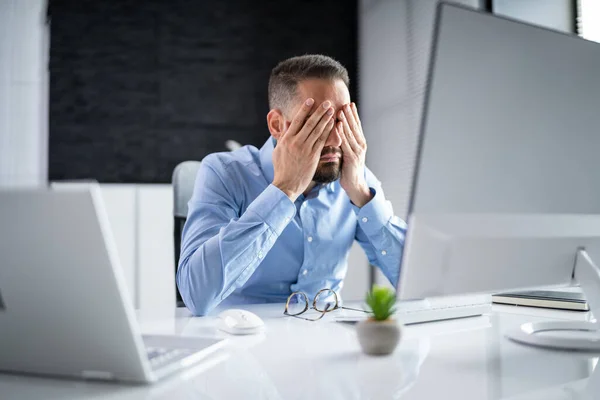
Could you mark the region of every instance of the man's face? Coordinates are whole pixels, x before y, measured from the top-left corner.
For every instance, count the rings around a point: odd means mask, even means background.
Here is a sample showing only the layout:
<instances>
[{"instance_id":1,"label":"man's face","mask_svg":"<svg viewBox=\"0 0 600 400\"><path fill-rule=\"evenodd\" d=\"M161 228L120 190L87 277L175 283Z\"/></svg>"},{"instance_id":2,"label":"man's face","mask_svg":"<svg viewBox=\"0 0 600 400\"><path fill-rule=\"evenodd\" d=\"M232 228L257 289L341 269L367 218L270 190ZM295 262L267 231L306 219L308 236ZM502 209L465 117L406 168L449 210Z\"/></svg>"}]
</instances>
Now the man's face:
<instances>
[{"instance_id":1,"label":"man's face","mask_svg":"<svg viewBox=\"0 0 600 400\"><path fill-rule=\"evenodd\" d=\"M313 108L316 110L326 99L330 101L335 112L333 116L337 116L337 113L343 105L350 103L350 97L348 89L342 80L333 80L312 79L303 81L298 84L296 102L291 110L287 113L286 118L287 122L291 123L291 120L302 104L307 98L313 98L315 101ZM343 161L341 147L341 133L337 132L335 123L334 127L330 133L325 143L318 166L313 177L313 181L319 184L328 183L339 179Z\"/></svg>"}]
</instances>

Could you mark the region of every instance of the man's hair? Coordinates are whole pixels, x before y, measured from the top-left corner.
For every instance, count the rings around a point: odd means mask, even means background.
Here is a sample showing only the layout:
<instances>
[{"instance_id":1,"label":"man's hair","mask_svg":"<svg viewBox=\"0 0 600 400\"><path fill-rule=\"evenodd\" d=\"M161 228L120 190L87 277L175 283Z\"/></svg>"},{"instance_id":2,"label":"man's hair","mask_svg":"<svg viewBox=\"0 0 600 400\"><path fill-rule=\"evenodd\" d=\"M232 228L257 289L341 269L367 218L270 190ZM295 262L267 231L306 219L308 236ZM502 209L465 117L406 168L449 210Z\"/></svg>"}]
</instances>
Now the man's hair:
<instances>
[{"instance_id":1,"label":"man's hair","mask_svg":"<svg viewBox=\"0 0 600 400\"><path fill-rule=\"evenodd\" d=\"M300 81L311 79L342 80L348 88L349 86L349 78L347 70L342 64L330 57L324 55L314 54L291 57L281 62L271 71L268 88L269 105L271 109L277 108L283 111L287 110L290 104L297 95L297 85Z\"/></svg>"}]
</instances>

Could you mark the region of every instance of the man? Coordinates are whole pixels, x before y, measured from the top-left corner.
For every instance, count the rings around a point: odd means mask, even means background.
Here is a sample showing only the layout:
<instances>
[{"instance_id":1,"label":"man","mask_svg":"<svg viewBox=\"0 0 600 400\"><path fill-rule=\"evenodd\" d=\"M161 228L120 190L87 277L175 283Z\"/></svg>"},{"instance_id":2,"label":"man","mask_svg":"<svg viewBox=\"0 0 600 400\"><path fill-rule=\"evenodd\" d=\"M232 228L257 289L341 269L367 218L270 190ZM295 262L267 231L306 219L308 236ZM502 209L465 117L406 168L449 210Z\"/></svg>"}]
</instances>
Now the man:
<instances>
[{"instance_id":1,"label":"man","mask_svg":"<svg viewBox=\"0 0 600 400\"><path fill-rule=\"evenodd\" d=\"M182 237L181 255L177 273L177 283L186 306L196 315L204 315L216 306L249 303L284 302L292 292L303 291L311 299L320 289L327 288L340 292L346 272L348 252L354 240L359 242L371 263L378 266L392 283L396 284L399 273L399 264L406 227L403 221L394 216L390 203L386 202L380 183L365 166L366 144L356 106L350 101L348 72L339 62L322 55L307 55L288 59L273 68L269 82L269 101L271 109L267 115L267 123L271 136L260 150L249 145L234 152L211 154L204 159L196 180Z\"/></svg>"}]
</instances>

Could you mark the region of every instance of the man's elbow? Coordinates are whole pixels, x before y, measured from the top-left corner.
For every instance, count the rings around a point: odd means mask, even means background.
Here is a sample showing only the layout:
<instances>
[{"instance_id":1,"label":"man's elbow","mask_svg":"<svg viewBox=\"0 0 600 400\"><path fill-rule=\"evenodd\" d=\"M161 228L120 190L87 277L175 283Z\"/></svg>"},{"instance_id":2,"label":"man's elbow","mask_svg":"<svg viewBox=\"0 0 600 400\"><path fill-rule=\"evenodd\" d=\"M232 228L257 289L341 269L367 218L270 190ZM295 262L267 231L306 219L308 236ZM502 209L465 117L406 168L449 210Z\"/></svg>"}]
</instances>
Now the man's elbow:
<instances>
[{"instance_id":1,"label":"man's elbow","mask_svg":"<svg viewBox=\"0 0 600 400\"><path fill-rule=\"evenodd\" d=\"M199 304L191 302L186 302L185 298L184 297L184 302L189 311L195 316L200 317L205 316L215 307L210 307L205 304L201 303Z\"/></svg>"},{"instance_id":2,"label":"man's elbow","mask_svg":"<svg viewBox=\"0 0 600 400\"><path fill-rule=\"evenodd\" d=\"M201 285L194 285L193 281L190 277L189 268L189 259L179 265L176 276L176 283L182 298L185 305L192 314L196 316L206 316L210 311L216 307L215 299L206 298L206 294L200 286Z\"/></svg>"}]
</instances>

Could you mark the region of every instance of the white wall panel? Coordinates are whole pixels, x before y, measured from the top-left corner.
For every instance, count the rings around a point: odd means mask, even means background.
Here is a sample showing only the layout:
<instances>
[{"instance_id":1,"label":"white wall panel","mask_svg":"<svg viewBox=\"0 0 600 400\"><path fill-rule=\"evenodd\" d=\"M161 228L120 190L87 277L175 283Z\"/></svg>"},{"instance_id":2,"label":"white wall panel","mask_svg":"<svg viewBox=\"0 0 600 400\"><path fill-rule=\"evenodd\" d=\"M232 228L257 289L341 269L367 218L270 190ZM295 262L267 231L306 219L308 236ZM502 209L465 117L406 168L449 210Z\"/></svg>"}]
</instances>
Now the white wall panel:
<instances>
[{"instance_id":1,"label":"white wall panel","mask_svg":"<svg viewBox=\"0 0 600 400\"><path fill-rule=\"evenodd\" d=\"M171 308L175 306L175 281L173 231L173 198L171 185L165 184L155 185L138 185L137 197L138 216L136 228L138 240L137 256L139 272L139 308L144 309L160 309Z\"/></svg>"},{"instance_id":2,"label":"white wall panel","mask_svg":"<svg viewBox=\"0 0 600 400\"><path fill-rule=\"evenodd\" d=\"M9 90L13 86L0 78L0 187L8 185L12 181L10 173L12 169L12 158L6 155L10 150L13 137L12 135L8 135L8 129L10 122L10 97ZM2 65L1 50L0 51L0 66ZM0 44L4 40L0 35ZM0 20L0 34L2 29Z\"/></svg>"},{"instance_id":3,"label":"white wall panel","mask_svg":"<svg viewBox=\"0 0 600 400\"><path fill-rule=\"evenodd\" d=\"M13 29L13 24L16 0L0 0L0 84L7 84L10 79L10 71L12 66L11 59L11 55L12 51L14 34Z\"/></svg>"},{"instance_id":4,"label":"white wall panel","mask_svg":"<svg viewBox=\"0 0 600 400\"><path fill-rule=\"evenodd\" d=\"M40 83L42 80L42 71L46 70L47 60L43 60L46 53L43 47L46 44L44 38L46 34L44 27L46 22L46 0L18 0L14 2L14 16L12 23L13 36L16 40L12 44L12 50L10 59L12 80L14 82L33 82Z\"/></svg>"},{"instance_id":5,"label":"white wall panel","mask_svg":"<svg viewBox=\"0 0 600 400\"><path fill-rule=\"evenodd\" d=\"M121 264L124 271L131 300L135 307L137 307L136 296L136 277L137 279L136 250L137 246L136 239L136 202L136 185L106 184L100 185L105 206Z\"/></svg>"},{"instance_id":6,"label":"white wall panel","mask_svg":"<svg viewBox=\"0 0 600 400\"><path fill-rule=\"evenodd\" d=\"M45 22L46 8L46 0L0 0L0 186L36 186L45 184L47 177L47 159L45 155L47 151L47 131L48 117L46 104L48 100L41 98L47 95L47 62L48 30Z\"/></svg>"},{"instance_id":7,"label":"white wall panel","mask_svg":"<svg viewBox=\"0 0 600 400\"><path fill-rule=\"evenodd\" d=\"M532 24L569 33L573 33L574 23L575 18L574 13L573 0L494 0L493 6L495 14L505 16L523 21Z\"/></svg>"},{"instance_id":8,"label":"white wall panel","mask_svg":"<svg viewBox=\"0 0 600 400\"><path fill-rule=\"evenodd\" d=\"M359 87L361 120L368 118L376 118L379 114L392 105L403 101L407 95L406 76L407 72L406 55L407 46L404 37L404 29L406 18L406 7L404 1L381 0L364 8L368 11L364 14L359 16L360 21L359 44Z\"/></svg>"},{"instance_id":9,"label":"white wall panel","mask_svg":"<svg viewBox=\"0 0 600 400\"><path fill-rule=\"evenodd\" d=\"M40 177L40 150L42 125L47 124L47 116L41 116L42 106L40 95L40 83L22 82L14 82L9 85L10 97L8 107L8 120L6 136L10 138L6 150L6 156L10 163L8 167L12 186L34 186L42 183L42 177Z\"/></svg>"},{"instance_id":10,"label":"white wall panel","mask_svg":"<svg viewBox=\"0 0 600 400\"><path fill-rule=\"evenodd\" d=\"M579 25L581 32L581 36L589 40L600 42L600 2L597 0L578 0L580 6Z\"/></svg>"}]
</instances>

